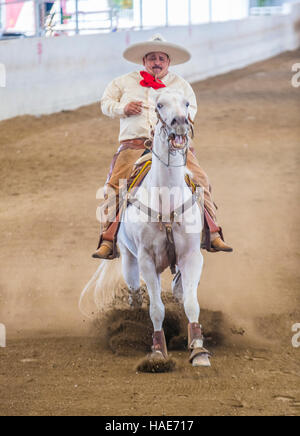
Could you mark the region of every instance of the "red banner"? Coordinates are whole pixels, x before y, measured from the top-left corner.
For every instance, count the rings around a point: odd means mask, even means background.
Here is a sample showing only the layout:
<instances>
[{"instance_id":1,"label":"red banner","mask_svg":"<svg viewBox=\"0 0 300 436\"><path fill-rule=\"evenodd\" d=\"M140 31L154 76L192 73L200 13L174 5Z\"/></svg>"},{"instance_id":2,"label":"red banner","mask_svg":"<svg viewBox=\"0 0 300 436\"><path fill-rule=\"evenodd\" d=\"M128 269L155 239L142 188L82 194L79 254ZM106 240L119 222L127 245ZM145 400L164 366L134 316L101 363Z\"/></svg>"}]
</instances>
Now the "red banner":
<instances>
[{"instance_id":1,"label":"red banner","mask_svg":"<svg viewBox=\"0 0 300 436\"><path fill-rule=\"evenodd\" d=\"M8 28L12 29L15 27L21 11L23 7L24 3L25 2L21 2L21 3L7 4L6 7L6 28ZM11 3L15 0L5 0L8 2L6 3Z\"/></svg>"}]
</instances>

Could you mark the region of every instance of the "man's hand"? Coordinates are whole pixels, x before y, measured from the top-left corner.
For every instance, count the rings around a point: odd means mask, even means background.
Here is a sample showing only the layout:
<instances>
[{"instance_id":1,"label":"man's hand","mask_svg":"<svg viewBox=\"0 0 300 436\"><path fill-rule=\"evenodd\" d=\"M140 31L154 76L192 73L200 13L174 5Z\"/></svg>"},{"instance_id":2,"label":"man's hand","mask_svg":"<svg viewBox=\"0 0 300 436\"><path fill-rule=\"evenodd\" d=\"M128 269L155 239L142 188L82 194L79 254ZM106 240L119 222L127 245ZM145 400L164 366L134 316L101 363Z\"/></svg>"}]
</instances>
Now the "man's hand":
<instances>
[{"instance_id":1,"label":"man's hand","mask_svg":"<svg viewBox=\"0 0 300 436\"><path fill-rule=\"evenodd\" d=\"M131 103L127 104L124 110L125 115L129 117L129 116L136 115L137 115L141 114L142 110L142 108L143 102L129 102Z\"/></svg>"}]
</instances>

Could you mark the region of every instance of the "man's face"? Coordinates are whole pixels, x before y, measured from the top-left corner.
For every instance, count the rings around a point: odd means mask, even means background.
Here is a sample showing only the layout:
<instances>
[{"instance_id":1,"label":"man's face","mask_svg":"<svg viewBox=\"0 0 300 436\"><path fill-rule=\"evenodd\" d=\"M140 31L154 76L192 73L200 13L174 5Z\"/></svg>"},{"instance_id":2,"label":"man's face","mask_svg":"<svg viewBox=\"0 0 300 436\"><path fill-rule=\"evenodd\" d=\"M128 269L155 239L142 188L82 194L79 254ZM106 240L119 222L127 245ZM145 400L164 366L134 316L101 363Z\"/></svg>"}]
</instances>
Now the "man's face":
<instances>
[{"instance_id":1,"label":"man's face","mask_svg":"<svg viewBox=\"0 0 300 436\"><path fill-rule=\"evenodd\" d=\"M161 79L168 74L168 69L170 65L170 60L167 54L160 52L152 52L145 56L143 60L144 61L144 65L148 73L152 75L157 79Z\"/></svg>"}]
</instances>

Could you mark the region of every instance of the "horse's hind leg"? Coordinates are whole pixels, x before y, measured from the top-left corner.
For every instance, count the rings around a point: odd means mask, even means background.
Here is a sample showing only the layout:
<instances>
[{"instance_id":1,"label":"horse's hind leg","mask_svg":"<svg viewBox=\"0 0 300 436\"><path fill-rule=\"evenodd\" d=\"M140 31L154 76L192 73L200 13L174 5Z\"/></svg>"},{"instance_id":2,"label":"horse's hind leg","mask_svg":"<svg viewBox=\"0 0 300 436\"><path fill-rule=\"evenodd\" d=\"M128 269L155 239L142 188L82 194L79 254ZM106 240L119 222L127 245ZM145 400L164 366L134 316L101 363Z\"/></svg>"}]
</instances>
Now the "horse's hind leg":
<instances>
[{"instance_id":1,"label":"horse's hind leg","mask_svg":"<svg viewBox=\"0 0 300 436\"><path fill-rule=\"evenodd\" d=\"M138 261L137 259L126 247L121 244L118 245L120 249L122 257L122 265L123 275L126 283L128 287L129 295L129 303L132 308L135 309L141 308L143 301L143 295L140 288L140 275Z\"/></svg>"},{"instance_id":2,"label":"horse's hind leg","mask_svg":"<svg viewBox=\"0 0 300 436\"><path fill-rule=\"evenodd\" d=\"M201 276L203 265L203 258L202 253L198 252L188 257L181 259L179 267L181 272L182 277L183 297L185 312L189 321L188 332L189 342L188 344L189 348L192 352L190 357L190 361L193 366L210 366L209 353L203 346L203 339L201 327L199 323L200 312L200 308L198 300L198 286Z\"/></svg>"}]
</instances>

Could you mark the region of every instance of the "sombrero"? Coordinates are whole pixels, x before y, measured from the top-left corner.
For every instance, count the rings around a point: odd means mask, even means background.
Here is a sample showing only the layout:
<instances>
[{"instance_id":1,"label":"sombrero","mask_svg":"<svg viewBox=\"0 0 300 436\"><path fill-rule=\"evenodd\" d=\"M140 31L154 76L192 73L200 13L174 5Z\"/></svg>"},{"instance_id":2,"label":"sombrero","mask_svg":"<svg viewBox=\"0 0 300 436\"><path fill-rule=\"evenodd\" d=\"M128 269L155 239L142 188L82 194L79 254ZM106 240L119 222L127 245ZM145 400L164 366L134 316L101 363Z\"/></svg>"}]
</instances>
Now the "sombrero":
<instances>
[{"instance_id":1,"label":"sombrero","mask_svg":"<svg viewBox=\"0 0 300 436\"><path fill-rule=\"evenodd\" d=\"M148 54L154 52L161 52L166 53L169 57L172 65L178 65L187 62L191 59L191 54L184 48L180 46L175 44L169 43L160 35L156 34L148 41L141 43L134 44L127 48L123 54L123 57L128 61L136 64L143 65L143 58Z\"/></svg>"}]
</instances>

